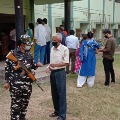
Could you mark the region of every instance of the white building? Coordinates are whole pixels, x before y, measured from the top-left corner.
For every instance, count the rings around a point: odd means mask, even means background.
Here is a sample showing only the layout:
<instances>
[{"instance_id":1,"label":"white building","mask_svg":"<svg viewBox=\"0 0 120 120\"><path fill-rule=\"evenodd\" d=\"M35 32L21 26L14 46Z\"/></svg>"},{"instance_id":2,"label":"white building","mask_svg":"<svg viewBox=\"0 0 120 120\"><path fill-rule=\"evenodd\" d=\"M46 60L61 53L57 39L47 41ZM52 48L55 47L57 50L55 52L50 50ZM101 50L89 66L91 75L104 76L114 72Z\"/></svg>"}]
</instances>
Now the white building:
<instances>
[{"instance_id":1,"label":"white building","mask_svg":"<svg viewBox=\"0 0 120 120\"><path fill-rule=\"evenodd\" d=\"M102 30L107 28L111 29L111 30L113 34L116 38L120 36L120 15L119 13L120 9L120 5L119 0L80 0L82 1L77 1L71 2L71 29L74 29L76 32L76 36L78 36L79 37L81 33L86 33L90 30L95 29L96 31L96 35L97 39L101 39L102 37ZM52 31L53 35L56 31L56 27L57 27L62 24L64 24L64 3L56 3L58 4L44 5L35 5L35 20L38 18L47 18L48 20L49 25L52 29Z\"/></svg>"}]
</instances>

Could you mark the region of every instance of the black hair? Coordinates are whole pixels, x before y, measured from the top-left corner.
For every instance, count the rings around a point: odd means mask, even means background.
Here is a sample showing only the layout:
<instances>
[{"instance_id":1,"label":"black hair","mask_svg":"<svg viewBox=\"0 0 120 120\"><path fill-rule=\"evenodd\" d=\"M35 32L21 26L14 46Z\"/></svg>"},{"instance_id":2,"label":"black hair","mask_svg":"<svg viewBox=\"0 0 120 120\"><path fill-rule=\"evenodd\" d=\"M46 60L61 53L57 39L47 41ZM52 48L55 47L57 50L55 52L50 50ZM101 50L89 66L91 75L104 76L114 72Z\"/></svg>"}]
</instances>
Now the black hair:
<instances>
[{"instance_id":1,"label":"black hair","mask_svg":"<svg viewBox=\"0 0 120 120\"><path fill-rule=\"evenodd\" d=\"M82 34L83 40L86 40L87 38L87 34Z\"/></svg>"},{"instance_id":2,"label":"black hair","mask_svg":"<svg viewBox=\"0 0 120 120\"><path fill-rule=\"evenodd\" d=\"M111 31L108 29L103 30L103 33L106 34L106 33L111 34Z\"/></svg>"},{"instance_id":3,"label":"black hair","mask_svg":"<svg viewBox=\"0 0 120 120\"><path fill-rule=\"evenodd\" d=\"M42 24L43 22L41 18L38 18L37 20L38 24Z\"/></svg>"},{"instance_id":4,"label":"black hair","mask_svg":"<svg viewBox=\"0 0 120 120\"><path fill-rule=\"evenodd\" d=\"M20 39L17 43L17 46L19 46L23 43L24 44Z\"/></svg>"},{"instance_id":5,"label":"black hair","mask_svg":"<svg viewBox=\"0 0 120 120\"><path fill-rule=\"evenodd\" d=\"M47 20L48 19L44 18L43 21L46 25L47 24Z\"/></svg>"},{"instance_id":6,"label":"black hair","mask_svg":"<svg viewBox=\"0 0 120 120\"><path fill-rule=\"evenodd\" d=\"M32 23L27 24L29 25L30 29L34 29L34 24Z\"/></svg>"},{"instance_id":7,"label":"black hair","mask_svg":"<svg viewBox=\"0 0 120 120\"><path fill-rule=\"evenodd\" d=\"M61 27L56 27L56 33L59 33L61 31L60 28Z\"/></svg>"},{"instance_id":8,"label":"black hair","mask_svg":"<svg viewBox=\"0 0 120 120\"><path fill-rule=\"evenodd\" d=\"M34 24L32 23L30 23L28 24L30 29L32 29L34 35Z\"/></svg>"},{"instance_id":9,"label":"black hair","mask_svg":"<svg viewBox=\"0 0 120 120\"><path fill-rule=\"evenodd\" d=\"M64 31L64 26L62 25L60 25L60 30L63 31Z\"/></svg>"},{"instance_id":10,"label":"black hair","mask_svg":"<svg viewBox=\"0 0 120 120\"><path fill-rule=\"evenodd\" d=\"M91 31L87 33L87 37L91 39L92 37L93 39L93 31L92 33Z\"/></svg>"},{"instance_id":11,"label":"black hair","mask_svg":"<svg viewBox=\"0 0 120 120\"><path fill-rule=\"evenodd\" d=\"M74 35L75 33L75 31L74 30L70 30L69 33L70 35Z\"/></svg>"},{"instance_id":12,"label":"black hair","mask_svg":"<svg viewBox=\"0 0 120 120\"><path fill-rule=\"evenodd\" d=\"M60 25L60 27L65 27L62 25Z\"/></svg>"},{"instance_id":13,"label":"black hair","mask_svg":"<svg viewBox=\"0 0 120 120\"><path fill-rule=\"evenodd\" d=\"M85 40L87 39L87 34L81 34L82 38L82 41L81 39L80 44Z\"/></svg>"}]
</instances>

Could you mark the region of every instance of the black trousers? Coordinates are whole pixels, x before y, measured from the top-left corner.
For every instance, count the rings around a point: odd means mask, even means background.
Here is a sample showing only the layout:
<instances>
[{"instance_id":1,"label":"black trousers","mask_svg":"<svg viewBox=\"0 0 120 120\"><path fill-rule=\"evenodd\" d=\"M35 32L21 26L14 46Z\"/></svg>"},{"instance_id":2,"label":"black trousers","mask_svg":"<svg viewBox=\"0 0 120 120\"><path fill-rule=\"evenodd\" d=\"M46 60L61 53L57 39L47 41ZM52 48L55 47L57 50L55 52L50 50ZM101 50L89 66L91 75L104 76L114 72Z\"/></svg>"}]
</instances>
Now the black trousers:
<instances>
[{"instance_id":1,"label":"black trousers","mask_svg":"<svg viewBox=\"0 0 120 120\"><path fill-rule=\"evenodd\" d=\"M115 75L114 71L113 66L114 59L112 60L105 58L103 58L103 62L105 74L105 85L109 85L110 81L110 73L111 75L111 82L114 82L115 84Z\"/></svg>"},{"instance_id":2,"label":"black trousers","mask_svg":"<svg viewBox=\"0 0 120 120\"><path fill-rule=\"evenodd\" d=\"M49 64L50 62L50 41L46 43L46 48L45 53L44 64L47 64L45 63Z\"/></svg>"},{"instance_id":3,"label":"black trousers","mask_svg":"<svg viewBox=\"0 0 120 120\"><path fill-rule=\"evenodd\" d=\"M60 120L65 120L66 118L66 76L65 69L60 69L62 70L52 70L51 73L50 77L51 87L52 98L55 112L57 112L59 117L62 119Z\"/></svg>"}]
</instances>

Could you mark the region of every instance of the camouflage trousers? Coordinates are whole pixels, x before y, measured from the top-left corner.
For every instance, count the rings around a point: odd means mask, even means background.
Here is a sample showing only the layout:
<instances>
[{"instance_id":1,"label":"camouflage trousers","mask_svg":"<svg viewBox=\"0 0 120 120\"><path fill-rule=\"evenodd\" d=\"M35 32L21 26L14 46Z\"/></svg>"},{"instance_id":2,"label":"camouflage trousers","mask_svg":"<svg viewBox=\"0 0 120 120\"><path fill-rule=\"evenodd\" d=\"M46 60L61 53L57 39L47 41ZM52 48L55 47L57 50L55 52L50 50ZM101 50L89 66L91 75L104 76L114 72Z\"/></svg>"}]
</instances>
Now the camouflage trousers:
<instances>
[{"instance_id":1,"label":"camouflage trousers","mask_svg":"<svg viewBox=\"0 0 120 120\"><path fill-rule=\"evenodd\" d=\"M10 83L10 88L11 104L11 120L25 120L25 118L26 114L29 101L32 91L32 83L29 81L21 80L23 81L15 81Z\"/></svg>"}]
</instances>

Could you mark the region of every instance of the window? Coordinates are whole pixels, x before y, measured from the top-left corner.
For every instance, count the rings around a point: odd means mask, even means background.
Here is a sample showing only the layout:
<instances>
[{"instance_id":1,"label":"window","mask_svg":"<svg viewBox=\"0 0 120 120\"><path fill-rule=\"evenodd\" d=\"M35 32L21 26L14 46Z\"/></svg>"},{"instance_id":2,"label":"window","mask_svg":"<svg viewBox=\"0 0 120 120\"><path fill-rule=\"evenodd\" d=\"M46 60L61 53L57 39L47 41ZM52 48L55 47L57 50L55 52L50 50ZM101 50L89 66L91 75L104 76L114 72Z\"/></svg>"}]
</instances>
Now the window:
<instances>
[{"instance_id":1,"label":"window","mask_svg":"<svg viewBox=\"0 0 120 120\"><path fill-rule=\"evenodd\" d=\"M118 30L116 29L114 29L113 32L114 37L117 38L118 38Z\"/></svg>"},{"instance_id":2,"label":"window","mask_svg":"<svg viewBox=\"0 0 120 120\"><path fill-rule=\"evenodd\" d=\"M120 3L120 0L115 0L115 2Z\"/></svg>"}]
</instances>

